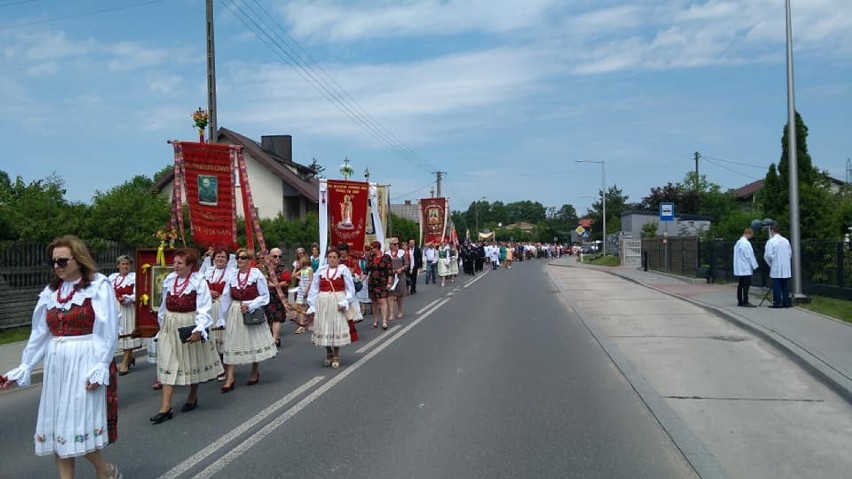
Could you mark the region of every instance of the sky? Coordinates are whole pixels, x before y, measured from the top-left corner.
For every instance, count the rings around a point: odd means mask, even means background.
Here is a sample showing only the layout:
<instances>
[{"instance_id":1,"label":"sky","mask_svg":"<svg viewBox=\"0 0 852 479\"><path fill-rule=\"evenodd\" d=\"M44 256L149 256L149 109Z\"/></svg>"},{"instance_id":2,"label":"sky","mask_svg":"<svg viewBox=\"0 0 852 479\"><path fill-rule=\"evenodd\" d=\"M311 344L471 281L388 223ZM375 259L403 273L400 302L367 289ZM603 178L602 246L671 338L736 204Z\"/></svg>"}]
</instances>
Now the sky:
<instances>
[{"instance_id":1,"label":"sky","mask_svg":"<svg viewBox=\"0 0 852 479\"><path fill-rule=\"evenodd\" d=\"M359 178L368 167L372 181L391 185L392 203L429 197L438 172L443 172L442 191L454 210L466 210L473 201L536 201L555 209L569 203L582 215L596 199L603 184L619 187L631 203L640 201L654 187L680 182L695 169L694 152L700 152L699 173L726 191L762 178L781 155L781 136L787 120L785 0L292 0L218 0L214 2L218 124L259 141L262 135L292 134L295 161L308 165L315 157L330 178L339 178L338 168L348 157ZM137 175L151 175L173 161L168 139L194 140L191 112L207 105L205 1L197 0L0 0L0 170L28 182L56 174L65 181L68 200L85 202ZM852 150L852 10L848 0L791 0L796 105L810 131L807 142L814 165L845 181Z\"/></svg>"}]
</instances>

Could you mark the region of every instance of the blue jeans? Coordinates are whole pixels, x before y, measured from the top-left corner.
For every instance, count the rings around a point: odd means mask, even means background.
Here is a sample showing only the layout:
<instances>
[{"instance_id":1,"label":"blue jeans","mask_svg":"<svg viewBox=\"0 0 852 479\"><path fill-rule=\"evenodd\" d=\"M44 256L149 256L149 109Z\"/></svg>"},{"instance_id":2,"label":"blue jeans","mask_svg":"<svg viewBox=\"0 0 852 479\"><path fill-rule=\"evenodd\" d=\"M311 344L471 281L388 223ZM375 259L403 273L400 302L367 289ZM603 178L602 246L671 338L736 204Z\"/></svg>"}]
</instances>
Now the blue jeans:
<instances>
[{"instance_id":1,"label":"blue jeans","mask_svg":"<svg viewBox=\"0 0 852 479\"><path fill-rule=\"evenodd\" d=\"M791 306L791 299L789 295L789 278L772 278L773 294L773 306Z\"/></svg>"},{"instance_id":2,"label":"blue jeans","mask_svg":"<svg viewBox=\"0 0 852 479\"><path fill-rule=\"evenodd\" d=\"M425 270L425 283L428 284L430 283L430 277L432 283L435 284L437 275L437 263L427 263Z\"/></svg>"}]
</instances>

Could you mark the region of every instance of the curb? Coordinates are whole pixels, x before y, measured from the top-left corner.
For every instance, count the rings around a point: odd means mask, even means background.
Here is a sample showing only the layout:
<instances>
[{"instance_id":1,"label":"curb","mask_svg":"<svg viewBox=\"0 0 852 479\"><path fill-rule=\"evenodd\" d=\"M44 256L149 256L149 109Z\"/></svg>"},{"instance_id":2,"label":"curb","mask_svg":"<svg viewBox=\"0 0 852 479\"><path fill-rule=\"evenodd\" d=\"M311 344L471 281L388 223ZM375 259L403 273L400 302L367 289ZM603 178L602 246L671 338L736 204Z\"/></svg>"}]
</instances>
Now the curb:
<instances>
[{"instance_id":1,"label":"curb","mask_svg":"<svg viewBox=\"0 0 852 479\"><path fill-rule=\"evenodd\" d=\"M791 339L764 326L753 322L726 309L650 285L641 280L623 275L615 271L610 271L600 268L593 268L597 271L607 273L690 303L708 310L723 319L735 325L751 332L774 346L810 374L840 396L851 405L852 403L852 380L841 372ZM577 267L568 265L552 265L566 267Z\"/></svg>"}]
</instances>

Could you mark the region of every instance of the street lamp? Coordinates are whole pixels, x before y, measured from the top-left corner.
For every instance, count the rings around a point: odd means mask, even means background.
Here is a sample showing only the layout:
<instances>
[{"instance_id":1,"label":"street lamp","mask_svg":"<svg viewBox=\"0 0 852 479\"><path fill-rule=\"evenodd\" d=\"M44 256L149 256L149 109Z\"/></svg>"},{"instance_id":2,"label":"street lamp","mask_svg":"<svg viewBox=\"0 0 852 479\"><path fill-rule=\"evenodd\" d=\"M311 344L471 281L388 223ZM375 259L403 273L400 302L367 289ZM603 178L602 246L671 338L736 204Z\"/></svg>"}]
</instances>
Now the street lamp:
<instances>
[{"instance_id":1,"label":"street lamp","mask_svg":"<svg viewBox=\"0 0 852 479\"><path fill-rule=\"evenodd\" d=\"M788 178L790 221L792 246L792 262L791 266L792 272L793 300L798 303L807 303L811 300L803 293L801 271L801 241L799 219L798 169L795 106L793 62L792 27L790 0L786 0L786 46L787 68L788 150Z\"/></svg>"},{"instance_id":2,"label":"street lamp","mask_svg":"<svg viewBox=\"0 0 852 479\"><path fill-rule=\"evenodd\" d=\"M604 160L574 160L578 163L595 163L601 165L602 185L601 189L602 191L602 219L603 217L602 229L603 255L606 256L606 193L605 170L605 164Z\"/></svg>"},{"instance_id":3,"label":"street lamp","mask_svg":"<svg viewBox=\"0 0 852 479\"><path fill-rule=\"evenodd\" d=\"M479 236L478 215L478 205L479 201L485 200L487 198L484 196L475 202L475 214L476 228L476 232L477 236L476 237L476 241L479 241Z\"/></svg>"}]
</instances>

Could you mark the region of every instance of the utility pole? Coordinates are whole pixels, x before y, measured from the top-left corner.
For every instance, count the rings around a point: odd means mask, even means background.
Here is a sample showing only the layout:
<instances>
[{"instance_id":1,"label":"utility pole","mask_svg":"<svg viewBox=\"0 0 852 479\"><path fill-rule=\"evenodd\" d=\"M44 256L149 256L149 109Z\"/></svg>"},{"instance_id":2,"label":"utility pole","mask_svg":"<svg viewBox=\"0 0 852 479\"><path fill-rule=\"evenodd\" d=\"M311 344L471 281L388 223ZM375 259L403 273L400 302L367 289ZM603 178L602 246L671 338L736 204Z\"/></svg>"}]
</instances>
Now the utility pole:
<instances>
[{"instance_id":1,"label":"utility pole","mask_svg":"<svg viewBox=\"0 0 852 479\"><path fill-rule=\"evenodd\" d=\"M436 183L437 197L442 197L441 190L442 179L443 175L445 175L448 173L441 171L437 171L433 173L436 175Z\"/></svg>"},{"instance_id":2,"label":"utility pole","mask_svg":"<svg viewBox=\"0 0 852 479\"><path fill-rule=\"evenodd\" d=\"M701 157L700 153L695 151L694 155L695 167L695 178L696 183L695 185L696 193L698 193L699 187L699 161Z\"/></svg>"},{"instance_id":3,"label":"utility pole","mask_svg":"<svg viewBox=\"0 0 852 479\"><path fill-rule=\"evenodd\" d=\"M695 168L695 202L696 200L695 209L696 207L695 214L699 214L700 210L699 208L700 194L700 186L699 165L699 161L701 157L700 153L696 151L694 154Z\"/></svg>"},{"instance_id":4,"label":"utility pole","mask_svg":"<svg viewBox=\"0 0 852 479\"><path fill-rule=\"evenodd\" d=\"M207 43L207 73L208 95L208 112L209 142L216 143L217 125L216 77L215 76L215 59L214 36L213 0L206 0L206 21Z\"/></svg>"}]
</instances>

